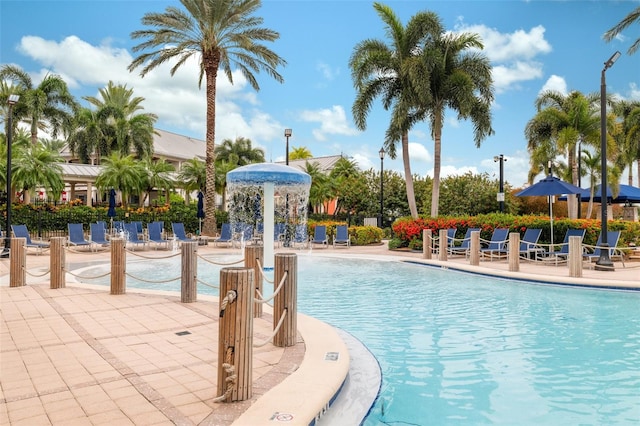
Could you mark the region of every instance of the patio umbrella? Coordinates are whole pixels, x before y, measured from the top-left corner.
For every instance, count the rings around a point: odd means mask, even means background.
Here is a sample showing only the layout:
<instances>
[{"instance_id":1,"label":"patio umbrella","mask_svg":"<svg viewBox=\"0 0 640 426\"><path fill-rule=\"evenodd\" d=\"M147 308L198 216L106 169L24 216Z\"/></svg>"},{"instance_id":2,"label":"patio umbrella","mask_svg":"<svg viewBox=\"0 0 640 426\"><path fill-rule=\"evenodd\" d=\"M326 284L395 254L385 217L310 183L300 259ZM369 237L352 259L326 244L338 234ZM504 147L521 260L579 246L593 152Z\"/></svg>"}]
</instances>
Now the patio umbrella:
<instances>
[{"instance_id":1,"label":"patio umbrella","mask_svg":"<svg viewBox=\"0 0 640 426\"><path fill-rule=\"evenodd\" d=\"M110 219L110 223L111 229L113 224L113 219L116 215L116 209L115 211L116 203L116 191L112 188L109 192L109 205L107 213L107 215Z\"/></svg>"},{"instance_id":2,"label":"patio umbrella","mask_svg":"<svg viewBox=\"0 0 640 426\"><path fill-rule=\"evenodd\" d=\"M198 197L197 208L197 216L199 220L199 234L201 234L202 233L201 228L202 224L202 220L205 216L204 209L204 200L203 202L204 197L203 193L199 190L197 197Z\"/></svg>"},{"instance_id":3,"label":"patio umbrella","mask_svg":"<svg viewBox=\"0 0 640 426\"><path fill-rule=\"evenodd\" d=\"M516 196L549 196L565 194L577 194L582 192L582 189L567 182L563 181L556 177L550 175L539 181L533 185L517 193ZM553 245L553 214L552 207L553 203L550 203L550 215L551 245Z\"/></svg>"}]
</instances>

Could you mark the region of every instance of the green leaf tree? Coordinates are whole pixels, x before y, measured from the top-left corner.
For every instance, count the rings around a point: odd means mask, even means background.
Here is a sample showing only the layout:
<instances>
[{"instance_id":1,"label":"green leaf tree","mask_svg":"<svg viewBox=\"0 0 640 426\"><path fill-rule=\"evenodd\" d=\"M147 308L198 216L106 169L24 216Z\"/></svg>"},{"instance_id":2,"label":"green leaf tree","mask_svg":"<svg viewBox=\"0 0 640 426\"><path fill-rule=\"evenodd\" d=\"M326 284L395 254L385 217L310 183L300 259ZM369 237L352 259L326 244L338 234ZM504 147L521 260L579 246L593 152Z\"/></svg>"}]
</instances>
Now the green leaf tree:
<instances>
[{"instance_id":1,"label":"green leaf tree","mask_svg":"<svg viewBox=\"0 0 640 426\"><path fill-rule=\"evenodd\" d=\"M144 198L141 198L140 205L142 206L150 194L153 189L161 189L165 191L165 199L169 199L169 191L173 188L174 184L171 173L175 171L175 167L164 159L158 159L154 160L148 157L140 162L146 173L143 185L145 192Z\"/></svg>"},{"instance_id":2,"label":"green leaf tree","mask_svg":"<svg viewBox=\"0 0 640 426\"><path fill-rule=\"evenodd\" d=\"M170 71L172 76L192 56L200 61L199 85L206 78L206 177L204 234L214 235L216 231L215 208L215 119L216 81L218 70L222 69L229 81L233 83L232 65L238 69L255 90L260 90L254 73L263 71L280 83L283 79L276 69L287 63L263 43L276 41L280 35L275 31L262 27L263 19L254 15L261 5L260 0L180 0L184 10L171 6L167 7L164 13L146 13L141 23L149 28L133 32L131 38L144 40L133 48L134 52L145 52L134 58L129 67L130 72L141 66L141 76L145 75L162 64L175 60Z\"/></svg>"},{"instance_id":3,"label":"green leaf tree","mask_svg":"<svg viewBox=\"0 0 640 426\"><path fill-rule=\"evenodd\" d=\"M606 32L604 36L605 41L610 42L620 34L626 29L634 23L640 24L640 7L633 10L626 16L617 24ZM637 38L629 48L627 52L630 55L634 54L640 47L640 38Z\"/></svg>"},{"instance_id":4,"label":"green leaf tree","mask_svg":"<svg viewBox=\"0 0 640 426\"><path fill-rule=\"evenodd\" d=\"M289 154L289 159L292 160L296 160L313 158L313 156L311 152L307 147L302 146L300 147L292 147L292 149Z\"/></svg>"},{"instance_id":5,"label":"green leaf tree","mask_svg":"<svg viewBox=\"0 0 640 426\"><path fill-rule=\"evenodd\" d=\"M34 145L23 133L16 140L17 144L13 144L15 151L11 153L13 158L12 167L12 182L15 188L19 189L23 195L23 200L26 205L30 203L32 193L39 188L43 188L54 198L58 198L64 188L64 182L62 178L62 168L60 164L63 160L59 153L56 146L40 140Z\"/></svg>"},{"instance_id":6,"label":"green leaf tree","mask_svg":"<svg viewBox=\"0 0 640 426\"><path fill-rule=\"evenodd\" d=\"M206 173L205 163L201 160L197 158L194 158L183 163L178 174L178 179L185 190L187 195L186 202L189 203L189 193L195 191L205 191Z\"/></svg>"},{"instance_id":7,"label":"green leaf tree","mask_svg":"<svg viewBox=\"0 0 640 426\"><path fill-rule=\"evenodd\" d=\"M129 196L136 193L141 193L144 189L144 184L146 175L146 171L140 162L136 161L132 155L123 156L116 152L107 157L103 157L102 170L96 178L96 186L101 190L105 191L112 188L120 192L123 207L128 204Z\"/></svg>"}]
</instances>

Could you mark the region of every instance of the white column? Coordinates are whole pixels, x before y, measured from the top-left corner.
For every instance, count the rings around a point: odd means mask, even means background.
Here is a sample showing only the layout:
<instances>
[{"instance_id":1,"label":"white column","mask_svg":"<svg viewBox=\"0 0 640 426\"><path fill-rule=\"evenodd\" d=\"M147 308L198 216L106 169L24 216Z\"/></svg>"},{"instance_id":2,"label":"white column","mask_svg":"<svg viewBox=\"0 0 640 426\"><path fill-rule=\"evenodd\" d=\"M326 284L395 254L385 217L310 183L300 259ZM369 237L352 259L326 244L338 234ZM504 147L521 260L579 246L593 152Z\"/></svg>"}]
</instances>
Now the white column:
<instances>
[{"instance_id":1,"label":"white column","mask_svg":"<svg viewBox=\"0 0 640 426\"><path fill-rule=\"evenodd\" d=\"M264 222L263 221L264 228L263 232L264 256L264 268L274 268L274 189L274 182L265 182L264 187L264 210L263 214Z\"/></svg>"}]
</instances>

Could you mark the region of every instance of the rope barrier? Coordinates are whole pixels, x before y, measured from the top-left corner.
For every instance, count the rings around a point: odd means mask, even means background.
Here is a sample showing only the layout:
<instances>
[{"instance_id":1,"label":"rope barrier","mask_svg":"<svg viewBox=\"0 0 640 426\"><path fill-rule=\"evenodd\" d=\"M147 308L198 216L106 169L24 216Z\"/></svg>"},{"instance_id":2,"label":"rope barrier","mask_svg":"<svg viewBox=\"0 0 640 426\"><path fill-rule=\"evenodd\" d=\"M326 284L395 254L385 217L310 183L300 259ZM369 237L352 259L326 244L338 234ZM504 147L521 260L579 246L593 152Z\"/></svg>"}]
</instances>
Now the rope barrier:
<instances>
[{"instance_id":1,"label":"rope barrier","mask_svg":"<svg viewBox=\"0 0 640 426\"><path fill-rule=\"evenodd\" d=\"M180 252L167 255L159 256L146 256L141 254L136 251L127 249L125 248L126 252L141 258L146 259L154 260L159 259L165 259L179 256L182 254Z\"/></svg>"},{"instance_id":2,"label":"rope barrier","mask_svg":"<svg viewBox=\"0 0 640 426\"><path fill-rule=\"evenodd\" d=\"M270 301L279 293L283 286L288 274L288 270L287 272L286 270L282 277L281 281L278 286L274 291L274 292L269 298L265 299L260 299L254 298L254 302L257 303L265 303Z\"/></svg>"},{"instance_id":3,"label":"rope barrier","mask_svg":"<svg viewBox=\"0 0 640 426\"><path fill-rule=\"evenodd\" d=\"M289 309L285 308L282 313L281 317L273 332L270 337L266 340L260 343L255 343L254 342L253 347L258 348L264 346L268 343L272 341L272 340L279 331L279 330L282 325Z\"/></svg>"},{"instance_id":4,"label":"rope barrier","mask_svg":"<svg viewBox=\"0 0 640 426\"><path fill-rule=\"evenodd\" d=\"M83 276L79 274L77 274L71 271L65 271L68 273L73 276L77 278L84 279L96 279L105 277L111 274L111 272L110 271L103 274L98 275L94 276Z\"/></svg>"},{"instance_id":5,"label":"rope barrier","mask_svg":"<svg viewBox=\"0 0 640 426\"><path fill-rule=\"evenodd\" d=\"M212 402L216 403L223 401L229 397L234 388L236 384L237 378L237 374L235 374L235 368L232 363L233 347L228 347L226 354L225 361L222 365L225 371L228 375L225 380L227 386L223 394L213 399Z\"/></svg>"},{"instance_id":6,"label":"rope barrier","mask_svg":"<svg viewBox=\"0 0 640 426\"><path fill-rule=\"evenodd\" d=\"M47 269L44 273L40 274L35 274L31 273L27 270L25 268L25 273L30 276L35 277L37 278L42 277L50 273L50 269Z\"/></svg>"},{"instance_id":7,"label":"rope barrier","mask_svg":"<svg viewBox=\"0 0 640 426\"><path fill-rule=\"evenodd\" d=\"M196 278L196 282L202 284L211 288L219 289L219 285L216 285L210 284L201 280Z\"/></svg>"},{"instance_id":8,"label":"rope barrier","mask_svg":"<svg viewBox=\"0 0 640 426\"><path fill-rule=\"evenodd\" d=\"M258 259L256 259L256 261L260 271L260 274L264 280L271 284L273 284L275 280L275 277L271 280L264 274L263 267Z\"/></svg>"},{"instance_id":9,"label":"rope barrier","mask_svg":"<svg viewBox=\"0 0 640 426\"><path fill-rule=\"evenodd\" d=\"M173 278L162 280L149 280L137 277L127 272L126 271L125 275L136 280L149 283L166 283L178 280L182 279L181 278L180 276Z\"/></svg>"},{"instance_id":10,"label":"rope barrier","mask_svg":"<svg viewBox=\"0 0 640 426\"><path fill-rule=\"evenodd\" d=\"M228 266L241 263L244 262L244 258L240 259L240 260L227 263L213 261L201 255L197 255L197 257L208 263L221 266Z\"/></svg>"},{"instance_id":11,"label":"rope barrier","mask_svg":"<svg viewBox=\"0 0 640 426\"><path fill-rule=\"evenodd\" d=\"M256 293L257 293L259 298L262 299L263 297L262 293L257 289L255 289ZM271 307L273 307L273 304L270 304L266 301L260 303L265 303L267 305Z\"/></svg>"},{"instance_id":12,"label":"rope barrier","mask_svg":"<svg viewBox=\"0 0 640 426\"><path fill-rule=\"evenodd\" d=\"M220 311L220 318L224 317L224 313L228 304L233 303L237 296L237 292L234 290L229 290L222 301L222 305Z\"/></svg>"}]
</instances>

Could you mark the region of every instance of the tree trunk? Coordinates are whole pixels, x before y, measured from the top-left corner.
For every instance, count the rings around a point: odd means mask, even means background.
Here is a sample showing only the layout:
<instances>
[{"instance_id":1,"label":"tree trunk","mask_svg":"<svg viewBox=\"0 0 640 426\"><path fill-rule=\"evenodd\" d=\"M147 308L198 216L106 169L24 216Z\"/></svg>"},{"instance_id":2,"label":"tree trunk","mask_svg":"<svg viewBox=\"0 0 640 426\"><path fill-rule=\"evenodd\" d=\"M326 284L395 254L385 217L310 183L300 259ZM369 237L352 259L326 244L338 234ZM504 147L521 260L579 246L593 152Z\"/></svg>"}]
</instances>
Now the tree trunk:
<instances>
[{"instance_id":1,"label":"tree trunk","mask_svg":"<svg viewBox=\"0 0 640 426\"><path fill-rule=\"evenodd\" d=\"M408 148L408 132L404 131L402 137L402 152L406 185L406 188L408 203L412 218L417 219L418 215L416 203L413 183L413 179L410 166L410 162Z\"/></svg>"},{"instance_id":2,"label":"tree trunk","mask_svg":"<svg viewBox=\"0 0 640 426\"><path fill-rule=\"evenodd\" d=\"M207 102L206 125L206 156L205 165L206 169L205 188L205 200L204 204L205 214L202 231L203 234L212 236L216 234L215 201L215 158L214 154L215 144L215 117L216 81L219 63L219 52L205 52L203 54L203 61L206 77L206 92Z\"/></svg>"},{"instance_id":3,"label":"tree trunk","mask_svg":"<svg viewBox=\"0 0 640 426\"><path fill-rule=\"evenodd\" d=\"M435 127L433 130L434 138L434 171L432 191L431 217L437 218L438 214L440 182L441 160L441 141L442 121L439 113L433 122Z\"/></svg>"},{"instance_id":4,"label":"tree trunk","mask_svg":"<svg viewBox=\"0 0 640 426\"><path fill-rule=\"evenodd\" d=\"M577 186L578 182L578 173L576 157L576 150L577 146L575 144L569 146L567 152L568 150L567 160L568 158L568 165L571 171L572 184ZM570 219L577 219L577 211L578 201L576 196L567 194L567 201L568 215Z\"/></svg>"}]
</instances>

